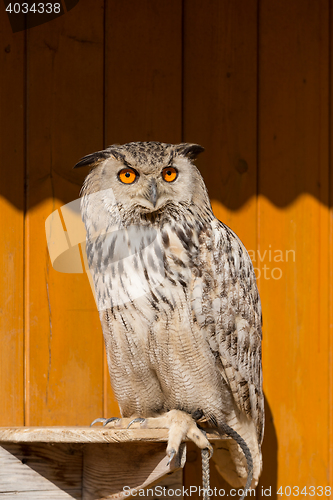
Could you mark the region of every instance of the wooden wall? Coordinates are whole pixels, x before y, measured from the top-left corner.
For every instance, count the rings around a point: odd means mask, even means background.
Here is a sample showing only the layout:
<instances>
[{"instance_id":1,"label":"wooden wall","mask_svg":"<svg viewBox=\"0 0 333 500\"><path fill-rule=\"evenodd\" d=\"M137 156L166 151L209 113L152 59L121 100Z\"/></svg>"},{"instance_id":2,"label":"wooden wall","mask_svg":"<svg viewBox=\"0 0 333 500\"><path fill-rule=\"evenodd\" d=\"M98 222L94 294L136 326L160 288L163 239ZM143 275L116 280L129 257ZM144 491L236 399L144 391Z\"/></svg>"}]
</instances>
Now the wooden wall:
<instances>
[{"instance_id":1,"label":"wooden wall","mask_svg":"<svg viewBox=\"0 0 333 500\"><path fill-rule=\"evenodd\" d=\"M0 392L1 402L0 425L88 425L95 417L117 415L118 409L109 385L100 324L86 275L56 273L49 260L44 229L45 219L57 208L77 198L86 172L71 170L78 159L109 144L143 140L199 142L207 149L198 162L208 187L216 215L233 228L250 251L257 273L263 308L264 329L263 358L267 415L263 476L256 496L261 497L261 486L271 487L273 499L279 486L333 486L332 428L333 222L333 181L331 156L332 78L331 74L332 34L331 2L327 0L174 0L156 2L152 0L80 0L75 8L47 24L13 34L4 12L0 17L0 107L2 115L0 135L1 180L0 187ZM187 482L194 481L194 473L187 472Z\"/></svg>"}]
</instances>

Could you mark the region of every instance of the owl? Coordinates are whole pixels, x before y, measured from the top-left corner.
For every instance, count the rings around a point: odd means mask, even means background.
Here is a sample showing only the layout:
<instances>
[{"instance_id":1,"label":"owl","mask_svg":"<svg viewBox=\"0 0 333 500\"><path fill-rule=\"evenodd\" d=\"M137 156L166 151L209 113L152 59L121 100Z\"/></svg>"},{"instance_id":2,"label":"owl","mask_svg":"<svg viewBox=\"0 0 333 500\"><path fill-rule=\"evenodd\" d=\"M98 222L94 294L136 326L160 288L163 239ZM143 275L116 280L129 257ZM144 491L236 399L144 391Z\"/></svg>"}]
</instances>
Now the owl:
<instances>
[{"instance_id":1,"label":"owl","mask_svg":"<svg viewBox=\"0 0 333 500\"><path fill-rule=\"evenodd\" d=\"M196 144L183 143L176 145L154 142L134 142L123 145L114 145L81 159L75 167L92 166L82 188L81 211L87 234L86 253L95 291L105 343L111 383L123 417L131 417L147 428L169 428L167 453L171 460L185 437L191 439L202 449L211 447L202 429L206 425L235 438L226 440L224 448L215 450L213 459L220 474L235 488L244 487L247 479L247 449L253 461L252 487L256 487L262 466L261 447L264 425L264 407L261 359L261 306L253 267L246 249L233 231L214 217L205 184L193 161L204 149Z\"/></svg>"}]
</instances>

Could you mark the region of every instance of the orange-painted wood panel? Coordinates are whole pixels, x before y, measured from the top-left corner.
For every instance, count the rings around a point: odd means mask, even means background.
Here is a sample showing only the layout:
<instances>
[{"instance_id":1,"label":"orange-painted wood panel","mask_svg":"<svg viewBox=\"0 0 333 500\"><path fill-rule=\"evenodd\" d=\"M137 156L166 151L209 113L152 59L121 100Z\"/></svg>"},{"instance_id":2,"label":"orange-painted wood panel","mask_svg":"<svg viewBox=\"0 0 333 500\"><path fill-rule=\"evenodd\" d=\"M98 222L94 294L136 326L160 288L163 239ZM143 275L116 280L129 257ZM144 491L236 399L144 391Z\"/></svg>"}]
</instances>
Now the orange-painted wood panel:
<instances>
[{"instance_id":1,"label":"orange-painted wood panel","mask_svg":"<svg viewBox=\"0 0 333 500\"><path fill-rule=\"evenodd\" d=\"M105 144L109 144L151 140L174 143L181 142L182 104L182 4L177 0L172 0L166 3L143 0L139 5L133 1L123 2L113 1L107 2L105 45L106 49L105 70ZM107 387L106 396L107 406L105 410L108 416L115 414L114 399L107 374L105 380Z\"/></svg>"},{"instance_id":2,"label":"orange-painted wood panel","mask_svg":"<svg viewBox=\"0 0 333 500\"><path fill-rule=\"evenodd\" d=\"M1 76L0 95L0 106L2 118L0 128L0 166L1 176L0 199L0 226L1 230L0 245L0 365L0 394L1 400L0 425L24 425L24 397L23 328L24 320L23 299L24 239L24 121L25 114L24 105L24 91L25 87L24 68L24 53L25 33L12 34L9 21L5 15L0 15L0 37L1 41L0 58L0 72Z\"/></svg>"},{"instance_id":3,"label":"orange-painted wood panel","mask_svg":"<svg viewBox=\"0 0 333 500\"><path fill-rule=\"evenodd\" d=\"M72 171L72 167L80 157L88 152L103 148L103 26L104 22L103 1L94 2L93 15L91 2L83 1L67 14L49 23L37 27L28 31L27 52L27 131L28 138L27 159L28 171L26 229L26 358L27 362L26 383L26 422L30 425L86 425L103 413L103 345L98 315L86 274L64 274L53 270L48 254L45 235L45 220L51 213L62 205L78 198L84 172Z\"/></svg>"},{"instance_id":4,"label":"orange-painted wood panel","mask_svg":"<svg viewBox=\"0 0 333 500\"><path fill-rule=\"evenodd\" d=\"M322 486L329 486L328 465L330 443L328 439L329 413L329 371L328 296L329 289L328 260L328 112L329 108L328 69L328 4L327 0L298 2L262 0L260 9L259 60L259 165L258 250L263 258L259 265L262 275L259 284L263 307L264 331L263 353L264 369L264 389L272 414L277 437L277 471L269 468L271 450L264 444L264 472L261 485L274 488Z\"/></svg>"}]
</instances>

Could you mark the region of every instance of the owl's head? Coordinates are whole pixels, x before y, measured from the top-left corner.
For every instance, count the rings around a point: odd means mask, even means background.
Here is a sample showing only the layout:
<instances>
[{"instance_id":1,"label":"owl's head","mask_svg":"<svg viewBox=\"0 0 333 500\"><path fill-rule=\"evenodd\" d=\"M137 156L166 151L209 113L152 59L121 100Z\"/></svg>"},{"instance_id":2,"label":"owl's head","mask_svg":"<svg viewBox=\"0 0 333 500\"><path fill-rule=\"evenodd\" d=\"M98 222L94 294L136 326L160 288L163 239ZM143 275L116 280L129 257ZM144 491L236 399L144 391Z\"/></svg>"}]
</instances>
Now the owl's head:
<instances>
[{"instance_id":1,"label":"owl's head","mask_svg":"<svg viewBox=\"0 0 333 500\"><path fill-rule=\"evenodd\" d=\"M104 150L85 156L74 167L92 166L93 168L86 178L82 192L87 195L111 188L118 207L121 206L125 212L129 210L145 213L159 213L169 206L210 206L206 188L198 169L194 166L193 161L204 148L196 144L183 143L176 145L154 142L134 142L123 145L113 145Z\"/></svg>"}]
</instances>

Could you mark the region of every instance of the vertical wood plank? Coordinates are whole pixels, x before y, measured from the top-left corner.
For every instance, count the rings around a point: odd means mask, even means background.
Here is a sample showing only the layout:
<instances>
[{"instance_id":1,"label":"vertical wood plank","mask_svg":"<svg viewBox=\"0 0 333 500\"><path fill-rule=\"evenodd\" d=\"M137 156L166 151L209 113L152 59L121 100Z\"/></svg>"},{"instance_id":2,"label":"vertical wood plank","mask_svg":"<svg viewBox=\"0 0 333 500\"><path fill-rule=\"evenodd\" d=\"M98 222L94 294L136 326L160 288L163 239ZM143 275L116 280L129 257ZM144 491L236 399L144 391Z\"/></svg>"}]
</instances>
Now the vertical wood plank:
<instances>
[{"instance_id":1,"label":"vertical wood plank","mask_svg":"<svg viewBox=\"0 0 333 500\"><path fill-rule=\"evenodd\" d=\"M328 421L329 411L328 300L328 194L328 2L324 0L317 1L273 2L262 0L260 13L259 78L259 251L264 257L260 265L263 276L259 283L263 306L264 330L263 358L264 362L264 389L273 415L278 441L278 459L277 486L328 486L327 468L329 451ZM264 455L264 472L261 483L265 487L269 487L273 480L269 455L266 461Z\"/></svg>"},{"instance_id":2,"label":"vertical wood plank","mask_svg":"<svg viewBox=\"0 0 333 500\"><path fill-rule=\"evenodd\" d=\"M107 3L106 18L105 101L105 145L137 141L156 141L174 143L181 142L182 104L181 106L182 90L181 64L182 60L182 4L177 0L172 0L166 3L143 0L139 4L134 0L123 2L112 0ZM106 409L108 417L115 413L116 407L109 383L110 378L106 377L107 388L105 397L107 401Z\"/></svg>"},{"instance_id":3,"label":"vertical wood plank","mask_svg":"<svg viewBox=\"0 0 333 500\"><path fill-rule=\"evenodd\" d=\"M23 316L24 215L24 45L24 32L12 34L9 21L4 11L0 17L0 71L1 75L0 96L0 106L2 117L0 128L1 183L0 192L0 225L1 229L0 248L0 397L1 402L0 425L24 425L24 395Z\"/></svg>"},{"instance_id":4,"label":"vertical wood plank","mask_svg":"<svg viewBox=\"0 0 333 500\"><path fill-rule=\"evenodd\" d=\"M51 213L62 205L78 198L82 181L87 171L72 171L73 166L83 154L103 148L103 0L95 2L84 0L72 10L56 20L29 30L28 35L28 150L27 154L28 172L26 231L26 302L26 333L29 350L27 354L27 425L73 425L88 424L103 412L103 343L98 315L86 274L64 274L54 271L48 256L45 234L45 220Z\"/></svg>"},{"instance_id":5,"label":"vertical wood plank","mask_svg":"<svg viewBox=\"0 0 333 500\"><path fill-rule=\"evenodd\" d=\"M182 40L181 35L182 6L179 0L172 0L166 3L143 0L139 4L134 0L123 2L114 0L107 3L106 23L106 144L121 143L136 141L155 141L175 143L181 140L181 101L182 93L181 82Z\"/></svg>"},{"instance_id":6,"label":"vertical wood plank","mask_svg":"<svg viewBox=\"0 0 333 500\"><path fill-rule=\"evenodd\" d=\"M215 215L228 225L240 236L246 247L256 253L256 231L257 135L257 0L240 0L236 2L229 0L214 0L208 5L200 0L184 0L184 112L183 123L184 141L200 143L206 150L198 159L197 163L205 178Z\"/></svg>"}]
</instances>

